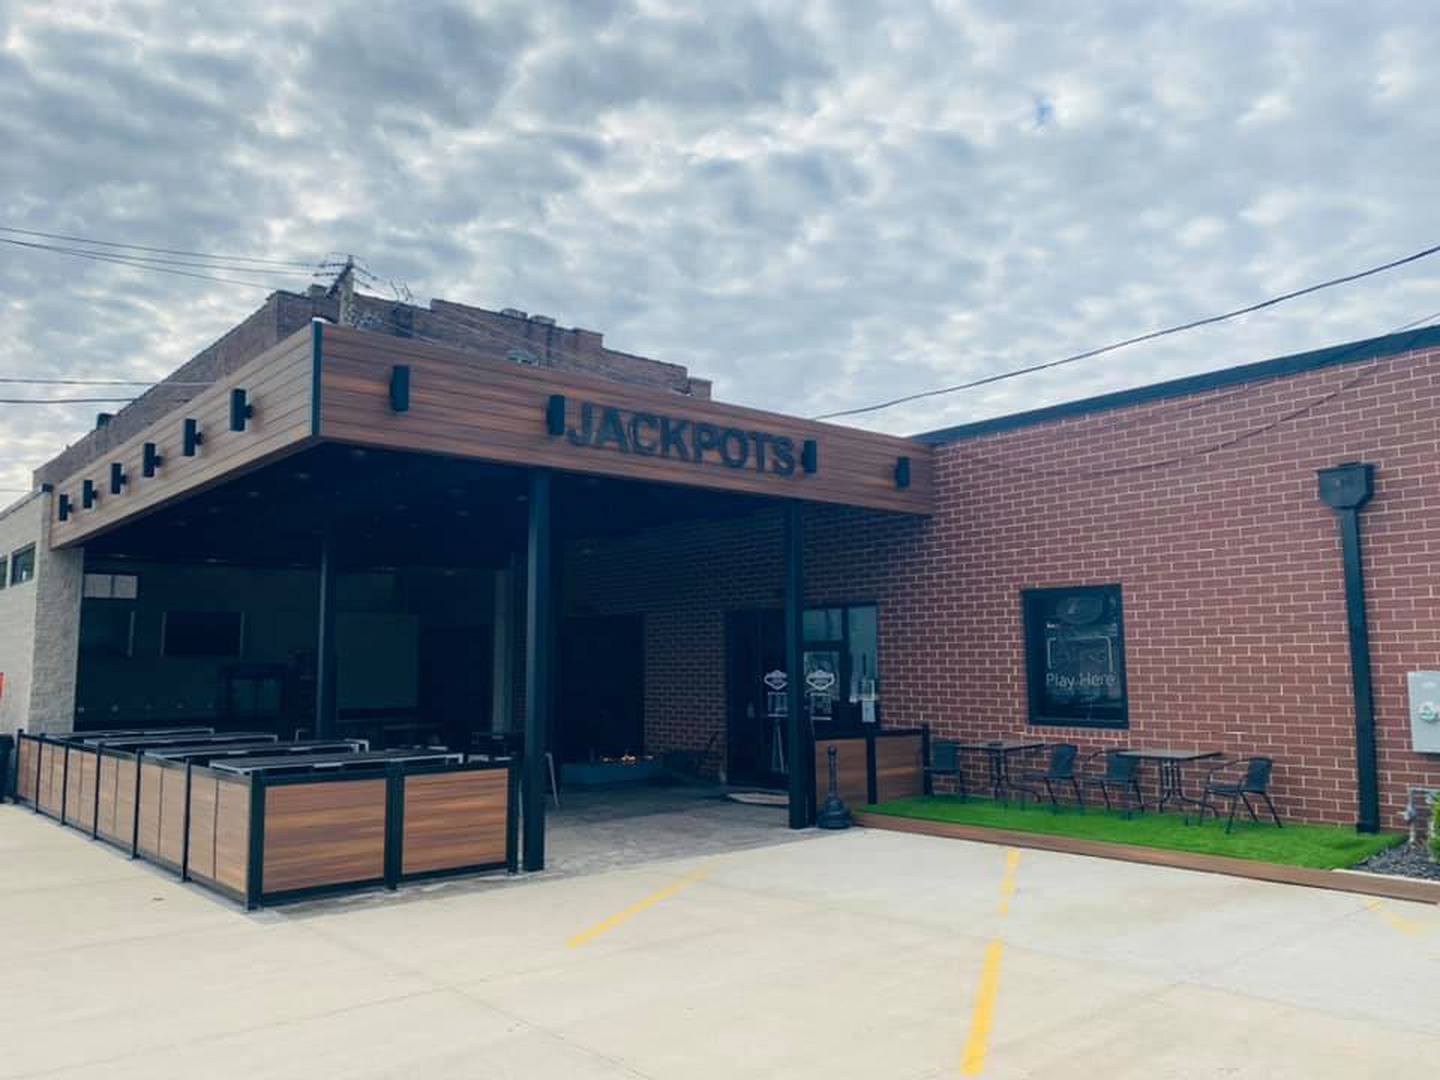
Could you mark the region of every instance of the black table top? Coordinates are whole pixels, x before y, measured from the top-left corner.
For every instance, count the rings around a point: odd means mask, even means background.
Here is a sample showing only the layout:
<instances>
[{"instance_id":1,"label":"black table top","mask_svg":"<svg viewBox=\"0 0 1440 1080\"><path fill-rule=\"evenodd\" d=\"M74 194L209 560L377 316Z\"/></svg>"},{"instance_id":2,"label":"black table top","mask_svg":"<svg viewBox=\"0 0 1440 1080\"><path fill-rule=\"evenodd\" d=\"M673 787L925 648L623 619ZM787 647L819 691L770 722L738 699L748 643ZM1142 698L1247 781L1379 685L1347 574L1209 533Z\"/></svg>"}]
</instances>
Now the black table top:
<instances>
[{"instance_id":1,"label":"black table top","mask_svg":"<svg viewBox=\"0 0 1440 1080\"><path fill-rule=\"evenodd\" d=\"M1222 752L1213 750L1142 748L1119 750L1124 755L1147 760L1184 762L1222 757Z\"/></svg>"},{"instance_id":2,"label":"black table top","mask_svg":"<svg viewBox=\"0 0 1440 1080\"><path fill-rule=\"evenodd\" d=\"M464 757L461 753L444 749L392 749L388 750L298 756L294 755L260 755L213 762L211 767L217 771L236 774L246 774L258 771L281 769L300 769L314 771L341 769L351 769L397 762L420 761L460 761Z\"/></svg>"},{"instance_id":3,"label":"black table top","mask_svg":"<svg viewBox=\"0 0 1440 1080\"><path fill-rule=\"evenodd\" d=\"M1014 753L1033 749L1042 748L1047 744L1042 741L1015 740L998 740L979 742L968 742L958 744L961 749L983 751L991 753Z\"/></svg>"},{"instance_id":4,"label":"black table top","mask_svg":"<svg viewBox=\"0 0 1440 1080\"><path fill-rule=\"evenodd\" d=\"M194 757L284 756L289 757L327 754L331 755L359 753L363 750L363 740L303 740L291 742L281 742L254 740L236 743L167 745L162 748L147 750L145 757L166 760L182 760Z\"/></svg>"},{"instance_id":5,"label":"black table top","mask_svg":"<svg viewBox=\"0 0 1440 1080\"><path fill-rule=\"evenodd\" d=\"M272 733L262 732L240 732L217 734L191 732L164 736L115 738L103 737L84 740L83 746L126 751L164 747L213 745L218 746L237 743L273 743L278 741Z\"/></svg>"}]
</instances>

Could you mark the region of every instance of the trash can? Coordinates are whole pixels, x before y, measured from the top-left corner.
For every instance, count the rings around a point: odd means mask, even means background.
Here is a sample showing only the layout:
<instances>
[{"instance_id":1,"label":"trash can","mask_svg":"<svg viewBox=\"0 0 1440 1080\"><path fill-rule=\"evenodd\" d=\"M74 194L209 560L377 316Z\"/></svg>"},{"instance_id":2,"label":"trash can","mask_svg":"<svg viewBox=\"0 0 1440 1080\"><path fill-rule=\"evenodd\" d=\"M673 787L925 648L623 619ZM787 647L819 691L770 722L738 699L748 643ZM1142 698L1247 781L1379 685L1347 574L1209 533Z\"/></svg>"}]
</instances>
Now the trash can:
<instances>
[{"instance_id":1,"label":"trash can","mask_svg":"<svg viewBox=\"0 0 1440 1080\"><path fill-rule=\"evenodd\" d=\"M10 762L15 739L9 735L0 735L0 802L1 804L10 793Z\"/></svg>"}]
</instances>

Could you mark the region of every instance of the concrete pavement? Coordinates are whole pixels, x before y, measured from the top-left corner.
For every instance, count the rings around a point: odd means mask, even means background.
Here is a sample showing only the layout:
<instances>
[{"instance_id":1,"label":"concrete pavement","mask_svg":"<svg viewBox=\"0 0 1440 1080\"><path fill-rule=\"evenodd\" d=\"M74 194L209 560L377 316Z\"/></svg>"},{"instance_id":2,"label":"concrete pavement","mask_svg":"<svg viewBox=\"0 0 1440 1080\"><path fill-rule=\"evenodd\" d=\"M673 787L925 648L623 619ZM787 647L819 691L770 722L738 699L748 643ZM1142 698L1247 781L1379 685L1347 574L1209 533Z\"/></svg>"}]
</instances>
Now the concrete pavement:
<instances>
[{"instance_id":1,"label":"concrete pavement","mask_svg":"<svg viewBox=\"0 0 1440 1080\"><path fill-rule=\"evenodd\" d=\"M1159 868L865 830L596 872L454 883L248 914L18 808L4 806L0 824L0 1077L480 1077L487 1078L934 1077L1393 1077L1440 1064L1440 909Z\"/></svg>"}]
</instances>

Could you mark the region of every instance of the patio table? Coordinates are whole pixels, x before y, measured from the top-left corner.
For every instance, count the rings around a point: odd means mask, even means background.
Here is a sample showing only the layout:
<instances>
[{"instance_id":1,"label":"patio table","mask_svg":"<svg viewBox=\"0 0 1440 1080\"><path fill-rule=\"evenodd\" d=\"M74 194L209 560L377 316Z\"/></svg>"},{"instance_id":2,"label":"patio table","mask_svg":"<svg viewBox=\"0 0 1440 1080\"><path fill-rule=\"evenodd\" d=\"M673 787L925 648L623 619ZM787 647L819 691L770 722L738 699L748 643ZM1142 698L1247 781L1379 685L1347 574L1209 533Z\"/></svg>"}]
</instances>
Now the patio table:
<instances>
[{"instance_id":1,"label":"patio table","mask_svg":"<svg viewBox=\"0 0 1440 1080\"><path fill-rule=\"evenodd\" d=\"M1044 741L1024 740L994 740L993 741L962 743L958 744L961 750L981 752L987 754L992 794L996 801L1006 801L1008 791L1015 787L1010 780L1009 759L1014 755L1045 748Z\"/></svg>"},{"instance_id":2,"label":"patio table","mask_svg":"<svg viewBox=\"0 0 1440 1080\"><path fill-rule=\"evenodd\" d=\"M1158 810L1163 811L1167 803L1173 800L1183 808L1185 804L1199 806L1202 801L1184 795L1182 784L1182 766L1187 763L1222 757L1221 751L1160 749L1156 748L1139 748L1120 751L1124 755L1145 761L1154 761L1159 767L1159 795Z\"/></svg>"}]
</instances>

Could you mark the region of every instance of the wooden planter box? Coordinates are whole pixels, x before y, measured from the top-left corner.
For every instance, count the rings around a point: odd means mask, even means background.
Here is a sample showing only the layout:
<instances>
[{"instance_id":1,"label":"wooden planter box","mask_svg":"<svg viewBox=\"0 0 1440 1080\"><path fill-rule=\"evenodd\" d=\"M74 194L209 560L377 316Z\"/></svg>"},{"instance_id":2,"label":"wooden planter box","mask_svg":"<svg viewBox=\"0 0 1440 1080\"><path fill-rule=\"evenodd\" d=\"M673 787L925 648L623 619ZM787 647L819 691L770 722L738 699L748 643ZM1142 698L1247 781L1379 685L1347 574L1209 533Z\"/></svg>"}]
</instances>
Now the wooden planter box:
<instances>
[{"instance_id":1,"label":"wooden planter box","mask_svg":"<svg viewBox=\"0 0 1440 1080\"><path fill-rule=\"evenodd\" d=\"M841 800L852 809L907 796L924 794L924 767L929 762L929 726L909 729L869 728L843 731L828 735L817 732L815 738L815 765L813 795L818 807L828 793L828 751L833 746L837 752L837 789Z\"/></svg>"},{"instance_id":2,"label":"wooden planter box","mask_svg":"<svg viewBox=\"0 0 1440 1080\"><path fill-rule=\"evenodd\" d=\"M146 737L126 732L121 738L21 735L17 741L17 800L46 815L251 907L320 894L456 874L517 868L518 768L513 762L463 762L463 755L439 751L367 753L362 739L279 743L267 735L216 736L199 733Z\"/></svg>"}]
</instances>

